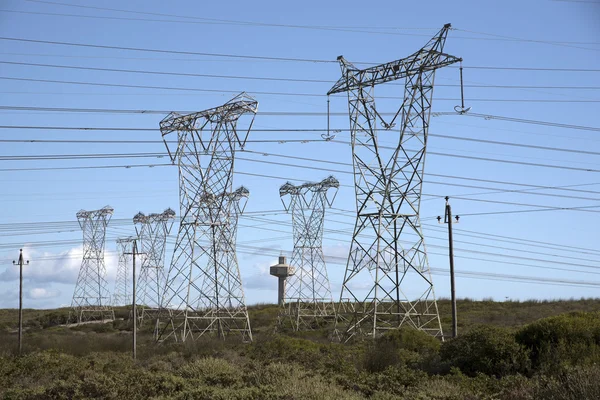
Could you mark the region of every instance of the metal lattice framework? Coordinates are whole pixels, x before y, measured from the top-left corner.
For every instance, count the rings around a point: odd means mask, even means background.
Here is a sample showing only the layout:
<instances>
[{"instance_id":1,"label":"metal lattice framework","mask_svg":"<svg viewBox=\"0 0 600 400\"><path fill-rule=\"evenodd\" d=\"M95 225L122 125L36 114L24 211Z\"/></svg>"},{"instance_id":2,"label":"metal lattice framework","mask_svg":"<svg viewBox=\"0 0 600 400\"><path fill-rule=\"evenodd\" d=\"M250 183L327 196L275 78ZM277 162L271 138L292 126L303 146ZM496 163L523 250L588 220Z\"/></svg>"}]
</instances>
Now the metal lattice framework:
<instances>
[{"instance_id":1,"label":"metal lattice framework","mask_svg":"<svg viewBox=\"0 0 600 400\"><path fill-rule=\"evenodd\" d=\"M119 238L116 240L117 246L118 261L115 284L115 287L112 298L113 302L113 306L124 306L132 303L132 291L130 278L131 274L132 252L133 237L128 237L126 238Z\"/></svg>"},{"instance_id":2,"label":"metal lattice framework","mask_svg":"<svg viewBox=\"0 0 600 400\"><path fill-rule=\"evenodd\" d=\"M293 330L311 329L318 325L320 319L335 316L335 309L332 297L329 280L323 254L322 244L325 210L326 206L331 206L340 184L336 178L331 176L320 182L297 185L288 182L281 186L280 193L285 209L292 214L294 246L290 265L295 268L295 273L287 279L285 295L279 322L285 326L286 321L290 321ZM333 196L328 197L328 191L333 188L335 192Z\"/></svg>"},{"instance_id":3,"label":"metal lattice framework","mask_svg":"<svg viewBox=\"0 0 600 400\"><path fill-rule=\"evenodd\" d=\"M153 318L157 319L166 281L164 265L166 238L172 228L175 212L170 208L161 213L154 213L147 215L140 212L134 216L133 221L136 227L140 252L141 264L139 277L137 280L137 304L142 308L139 317L142 323L144 319Z\"/></svg>"},{"instance_id":4,"label":"metal lattice framework","mask_svg":"<svg viewBox=\"0 0 600 400\"><path fill-rule=\"evenodd\" d=\"M227 294L232 292L231 288L242 287L241 274L240 276L236 252L237 226L239 216L243 213L249 194L248 188L241 186L233 192L224 194L224 208L228 216L227 224L223 224L217 235L211 239L211 245L215 250L217 265L217 269L212 258L209 270L218 271L217 275L205 277L202 289L204 296L209 298L211 302L217 302L219 298L228 298L226 307L232 307L241 301ZM214 325L208 329L218 331L218 326ZM199 299L198 308L202 307L202 299ZM227 288L224 294L222 286Z\"/></svg>"},{"instance_id":5,"label":"metal lattice framework","mask_svg":"<svg viewBox=\"0 0 600 400\"><path fill-rule=\"evenodd\" d=\"M239 333L245 341L252 341L251 331L240 274L235 255L234 222L238 215L232 206L232 188L234 157L235 151L244 146L256 114L259 102L242 92L224 105L211 109L183 116L172 113L160 123L163 139L172 132L178 132L177 149L172 151L166 143L172 162L177 162L179 167L181 218L178 234L161 307L167 311L168 318L161 316L157 337L159 341L172 337L176 340L194 339L206 333L212 333L222 337L230 333ZM250 121L242 135L238 134L238 120L245 115L250 115Z\"/></svg>"},{"instance_id":6,"label":"metal lattice framework","mask_svg":"<svg viewBox=\"0 0 600 400\"><path fill-rule=\"evenodd\" d=\"M442 52L450 27L449 23L422 48L408 57L362 70L355 67L340 56L342 76L327 94L348 92L348 97L357 211L357 217L340 298L340 308L337 312L344 318L338 320L336 331L343 341L357 334L378 335L386 330L408 325L436 336L443 336L427 257L419 214L427 140L435 73L437 69L462 60ZM375 105L374 86L400 79L404 79L404 99L391 122L384 122ZM378 137L384 131L388 142L392 137L392 131L398 134L397 146L391 148L379 145ZM366 294L359 290L365 282L373 282Z\"/></svg>"},{"instance_id":7,"label":"metal lattice framework","mask_svg":"<svg viewBox=\"0 0 600 400\"><path fill-rule=\"evenodd\" d=\"M72 311L78 323L94 319L114 319L114 312L110 303L110 298L106 276L106 269L104 257L106 227L109 222L114 211L111 207L107 206L99 210L91 211L81 210L76 214L79 224L83 231L83 258L72 300Z\"/></svg>"}]
</instances>

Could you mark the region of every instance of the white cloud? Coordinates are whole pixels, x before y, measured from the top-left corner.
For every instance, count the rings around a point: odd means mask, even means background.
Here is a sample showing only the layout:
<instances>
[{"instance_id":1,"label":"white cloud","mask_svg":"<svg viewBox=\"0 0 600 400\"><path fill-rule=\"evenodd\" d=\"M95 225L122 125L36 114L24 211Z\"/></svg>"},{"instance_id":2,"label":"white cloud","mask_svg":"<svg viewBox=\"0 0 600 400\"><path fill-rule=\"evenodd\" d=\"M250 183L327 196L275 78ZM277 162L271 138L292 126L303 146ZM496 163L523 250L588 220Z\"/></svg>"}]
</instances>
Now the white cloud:
<instances>
[{"instance_id":1,"label":"white cloud","mask_svg":"<svg viewBox=\"0 0 600 400\"><path fill-rule=\"evenodd\" d=\"M31 299L35 300L44 299L49 299L58 297L62 293L58 290L38 287L30 289L25 293L25 297Z\"/></svg>"},{"instance_id":2,"label":"white cloud","mask_svg":"<svg viewBox=\"0 0 600 400\"><path fill-rule=\"evenodd\" d=\"M249 289L268 290L277 290L277 278L269 274L269 269L271 265L277 264L278 260L277 258L273 258L271 262L267 264L263 263L257 263L252 266L254 273L248 277L242 277L245 288Z\"/></svg>"},{"instance_id":3,"label":"white cloud","mask_svg":"<svg viewBox=\"0 0 600 400\"><path fill-rule=\"evenodd\" d=\"M31 261L29 265L25 265L23 269L24 280L37 284L61 283L75 285L82 261L82 247L76 247L64 252L56 253L47 252L39 253L33 250L27 251L28 259ZM116 274L117 258L115 253L110 252L106 252L105 257L105 263L107 271L107 280L111 282ZM11 265L7 267L0 274L0 281L11 281L18 280L19 276L19 267Z\"/></svg>"},{"instance_id":4,"label":"white cloud","mask_svg":"<svg viewBox=\"0 0 600 400\"><path fill-rule=\"evenodd\" d=\"M345 264L348 257L349 251L349 246L345 243L338 243L334 245L327 245L323 246L323 252L325 256L326 263L328 258L332 261L339 263Z\"/></svg>"},{"instance_id":5,"label":"white cloud","mask_svg":"<svg viewBox=\"0 0 600 400\"><path fill-rule=\"evenodd\" d=\"M0 308L18 308L18 287L11 287L9 288L3 288L0 291Z\"/></svg>"}]
</instances>

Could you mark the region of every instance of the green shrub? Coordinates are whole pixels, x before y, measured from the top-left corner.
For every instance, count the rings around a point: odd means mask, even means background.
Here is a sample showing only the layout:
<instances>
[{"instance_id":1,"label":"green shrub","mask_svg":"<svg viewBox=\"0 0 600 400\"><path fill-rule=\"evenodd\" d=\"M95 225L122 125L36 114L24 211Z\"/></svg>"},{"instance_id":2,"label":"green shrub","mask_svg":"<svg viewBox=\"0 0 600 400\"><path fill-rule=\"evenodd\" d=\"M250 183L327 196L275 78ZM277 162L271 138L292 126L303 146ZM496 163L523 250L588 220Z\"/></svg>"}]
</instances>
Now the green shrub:
<instances>
[{"instance_id":1,"label":"green shrub","mask_svg":"<svg viewBox=\"0 0 600 400\"><path fill-rule=\"evenodd\" d=\"M422 331L405 327L398 329L391 330L377 339L366 348L364 359L364 365L365 369L371 372L377 372L385 370L387 367L395 365L410 365L415 366L422 363L428 358L439 353L440 342L435 338Z\"/></svg>"},{"instance_id":2,"label":"green shrub","mask_svg":"<svg viewBox=\"0 0 600 400\"><path fill-rule=\"evenodd\" d=\"M367 396L371 396L379 392L385 392L397 395L404 393L408 387L412 387L416 386L421 382L427 379L428 375L424 372L407 368L403 366L398 367L392 366L380 372L371 373L369 372L363 372L356 377L346 378L341 378L339 381L343 386L358 391Z\"/></svg>"},{"instance_id":3,"label":"green shrub","mask_svg":"<svg viewBox=\"0 0 600 400\"><path fill-rule=\"evenodd\" d=\"M439 377L430 377L416 385L407 387L402 393L400 397L393 397L394 399L413 400L473 400L478 399L470 391L454 383ZM385 398L380 395L378 396L373 396L372 399Z\"/></svg>"},{"instance_id":4,"label":"green shrub","mask_svg":"<svg viewBox=\"0 0 600 400\"><path fill-rule=\"evenodd\" d=\"M549 375L538 375L534 399L569 400L592 399L600 399L600 366L578 366L561 368L560 372Z\"/></svg>"},{"instance_id":5,"label":"green shrub","mask_svg":"<svg viewBox=\"0 0 600 400\"><path fill-rule=\"evenodd\" d=\"M67 324L69 316L69 311L64 309L58 309L60 310L55 310L39 316L34 320L43 328L47 328L60 325Z\"/></svg>"},{"instance_id":6,"label":"green shrub","mask_svg":"<svg viewBox=\"0 0 600 400\"><path fill-rule=\"evenodd\" d=\"M294 375L294 369L302 368L295 364L289 364L278 362L262 365L264 364L254 362L246 365L244 376L244 380L247 385L254 386L269 386L280 385L285 380Z\"/></svg>"},{"instance_id":7,"label":"green shrub","mask_svg":"<svg viewBox=\"0 0 600 400\"><path fill-rule=\"evenodd\" d=\"M589 313L581 312L576 312L547 318L537 321L522 328L516 334L517 341L528 348L531 352L531 356L534 367L548 369L552 369L561 364L574 365L587 363L588 364L600 362L600 312Z\"/></svg>"},{"instance_id":8,"label":"green shrub","mask_svg":"<svg viewBox=\"0 0 600 400\"><path fill-rule=\"evenodd\" d=\"M437 353L440 348L440 341L432 336L422 331L407 327L403 327L399 329L394 329L389 331L378 339L378 342L384 342L393 343L398 348L416 352L421 354L426 353Z\"/></svg>"},{"instance_id":9,"label":"green shrub","mask_svg":"<svg viewBox=\"0 0 600 400\"><path fill-rule=\"evenodd\" d=\"M504 328L489 326L480 326L463 335L448 341L443 344L440 351L441 359L458 368L464 373L470 376L480 373L497 376L503 376L516 373L526 373L529 368L529 359L527 350L517 342L511 330Z\"/></svg>"},{"instance_id":10,"label":"green shrub","mask_svg":"<svg viewBox=\"0 0 600 400\"><path fill-rule=\"evenodd\" d=\"M186 379L197 379L209 385L216 385L224 387L227 387L235 385L240 382L241 378L239 369L234 365L223 359L208 357L195 360L183 366L178 372L180 376Z\"/></svg>"}]
</instances>

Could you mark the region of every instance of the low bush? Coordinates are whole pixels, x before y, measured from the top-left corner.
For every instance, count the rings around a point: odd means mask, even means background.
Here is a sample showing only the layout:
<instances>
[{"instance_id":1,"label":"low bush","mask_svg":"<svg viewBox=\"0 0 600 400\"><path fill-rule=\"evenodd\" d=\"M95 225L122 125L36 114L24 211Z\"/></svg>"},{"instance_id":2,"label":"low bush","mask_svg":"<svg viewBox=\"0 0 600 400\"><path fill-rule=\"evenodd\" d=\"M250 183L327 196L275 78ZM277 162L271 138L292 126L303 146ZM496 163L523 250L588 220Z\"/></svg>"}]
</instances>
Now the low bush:
<instances>
[{"instance_id":1,"label":"low bush","mask_svg":"<svg viewBox=\"0 0 600 400\"><path fill-rule=\"evenodd\" d=\"M459 368L462 372L470 376L475 376L478 372L499 377L512 374L528 372L530 363L527 350L515 340L515 336L511 330L504 328L488 326L480 326L463 335L445 342L441 347L440 353L442 361L446 361L452 366Z\"/></svg>"},{"instance_id":2,"label":"low bush","mask_svg":"<svg viewBox=\"0 0 600 400\"><path fill-rule=\"evenodd\" d=\"M176 373L186 380L195 380L206 384L210 386L219 386L223 387L236 386L240 383L240 373L239 368L223 359L208 357L197 359L188 363L178 370Z\"/></svg>"},{"instance_id":3,"label":"low bush","mask_svg":"<svg viewBox=\"0 0 600 400\"><path fill-rule=\"evenodd\" d=\"M404 365L415 366L423 362L428 358L435 355L439 352L440 344L439 340L421 331L410 328L402 328L388 331L387 333L377 339L367 347L364 357L364 367L367 371L374 372L379 372L384 370L390 366Z\"/></svg>"},{"instance_id":4,"label":"low bush","mask_svg":"<svg viewBox=\"0 0 600 400\"><path fill-rule=\"evenodd\" d=\"M60 325L67 324L69 317L69 310L63 309L59 309L43 314L39 316L34 320L30 321L30 323L34 321L38 324L43 328L47 328Z\"/></svg>"},{"instance_id":5,"label":"low bush","mask_svg":"<svg viewBox=\"0 0 600 400\"><path fill-rule=\"evenodd\" d=\"M304 339L296 338L277 334L257 341L250 346L246 354L254 360L265 363L279 362L290 363L296 363L311 369L316 369L327 372L344 373L351 373L355 371L362 357L362 351L360 347L331 343L323 344Z\"/></svg>"},{"instance_id":6,"label":"low bush","mask_svg":"<svg viewBox=\"0 0 600 400\"><path fill-rule=\"evenodd\" d=\"M533 398L543 400L570 400L593 399L600 399L600 366L595 365L591 366L564 367L550 375L539 375L536 380L537 385Z\"/></svg>"},{"instance_id":7,"label":"low bush","mask_svg":"<svg viewBox=\"0 0 600 400\"><path fill-rule=\"evenodd\" d=\"M520 329L516 335L517 341L529 349L534 367L538 369L551 370L560 365L590 364L600 362L600 312L576 312L538 320Z\"/></svg>"},{"instance_id":8,"label":"low bush","mask_svg":"<svg viewBox=\"0 0 600 400\"><path fill-rule=\"evenodd\" d=\"M417 386L421 381L426 380L428 376L425 372L411 369L401 366L391 366L382 371L373 373L364 371L351 382L347 382L346 384L367 396L371 396L378 392L385 392L397 395L404 393L407 388Z\"/></svg>"}]
</instances>

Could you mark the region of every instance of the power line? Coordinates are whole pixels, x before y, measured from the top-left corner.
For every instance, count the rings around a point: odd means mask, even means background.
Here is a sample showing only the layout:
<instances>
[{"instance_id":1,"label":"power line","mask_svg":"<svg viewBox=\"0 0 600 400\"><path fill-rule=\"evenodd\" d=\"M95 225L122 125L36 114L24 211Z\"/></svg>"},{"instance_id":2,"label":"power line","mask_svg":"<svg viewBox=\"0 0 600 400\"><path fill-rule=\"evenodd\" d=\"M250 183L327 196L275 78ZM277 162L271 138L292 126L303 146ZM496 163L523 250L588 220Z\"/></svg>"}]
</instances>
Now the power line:
<instances>
[{"instance_id":1,"label":"power line","mask_svg":"<svg viewBox=\"0 0 600 400\"><path fill-rule=\"evenodd\" d=\"M499 70L508 71L512 70L517 71L533 71L537 72L541 71L554 72L589 72L593 73L600 72L600 69L578 68L562 68L540 67L511 67L481 66L465 66L462 68L467 69L492 70Z\"/></svg>"},{"instance_id":2,"label":"power line","mask_svg":"<svg viewBox=\"0 0 600 400\"><path fill-rule=\"evenodd\" d=\"M28 245L31 247L45 247L50 246L53 244L61 244L65 245L70 244L80 244L79 240L74 241L72 240L64 240L62 241L55 241L33 242ZM499 254L486 252L473 251L473 250L458 249L458 250L473 253L480 253L490 255L505 257L518 258L536 261L555 263L562 263L558 261L545 260L523 257L507 256L503 254ZM585 271L548 267L544 267L527 264L508 262L507 264L511 264L539 268L543 268L563 270L573 272L588 273ZM458 256L461 258L471 259L479 261L496 262L501 262L499 261L486 259ZM600 267L589 266L572 263L563 263L561 264L567 264L581 267L596 268L600 268ZM260 218L253 218L260 221L264 220L271 224L274 222L280 223L280 221L275 221L270 219ZM434 245L430 247L438 247L443 248L443 246L436 246ZM13 246L16 244L8 244L7 246ZM277 231L272 229L265 229L271 231ZM440 253L434 253L432 254L444 255ZM291 225L288 223L283 223L286 225ZM0 245L0 247L4 247L5 245ZM245 247L253 247L251 246L242 246ZM502 262L502 263L506 264L507 262Z\"/></svg>"},{"instance_id":3,"label":"power line","mask_svg":"<svg viewBox=\"0 0 600 400\"><path fill-rule=\"evenodd\" d=\"M504 35L500 35L474 31L462 29L457 29L455 30L468 33L472 33L480 35L491 36L498 39L511 40L522 42L534 43L539 44L545 44L573 48L587 50L596 51L600 51L600 49L582 47L570 44L555 42L540 40L527 39L509 36Z\"/></svg>"},{"instance_id":4,"label":"power line","mask_svg":"<svg viewBox=\"0 0 600 400\"><path fill-rule=\"evenodd\" d=\"M135 114L167 114L175 110L150 110L104 109L52 107L24 107L3 105L0 109L18 111L36 111L59 112L69 112L112 113ZM555 127L559 128L600 132L600 128L585 126L544 121L532 120L496 115L472 113L471 112L463 115L488 120L495 120ZM261 112L260 115L279 116L327 116L327 112ZM432 117L446 116L450 115L454 116L459 115L454 112L433 112ZM339 112L331 112L330 116L347 116L347 113ZM393 115L396 113L389 113L381 112L380 115ZM194 111L179 111L179 113L190 113ZM276 93L286 95L299 95L288 93ZM230 91L232 92L239 93L238 91ZM6 79L1 76L0 79ZM219 90L218 92L224 92Z\"/></svg>"},{"instance_id":5,"label":"power line","mask_svg":"<svg viewBox=\"0 0 600 400\"><path fill-rule=\"evenodd\" d=\"M532 257L509 255L502 253L496 253L470 249L458 248L457 252L465 252L475 254L492 255L490 256L540 262L563 265L569 265L583 268L600 269L600 265L581 264L569 262L536 258ZM251 219L257 221L264 221L270 224L276 224L280 225L291 226L287 221L281 221L262 217L248 216L247 219ZM324 231L328 233L348 235L352 233L348 230L337 230L325 229ZM350 222L333 221L329 219L328 222L335 222L346 225L353 226L354 224ZM539 268L541 267L529 264L515 263L515 265L519 265ZM430 245L427 247L446 249L446 246L436 245ZM460 243L465 243L473 245L480 245L477 243L463 241ZM493 260L485 259L479 259L480 261L499 262ZM524 250L503 248L506 249L521 252ZM589 261L589 259L585 259L577 258L577 259ZM564 256L554 256L556 257L569 258ZM444 255L446 254L432 253L438 255ZM576 272L582 272L584 271L570 270ZM489 247L497 247L495 246L486 246Z\"/></svg>"},{"instance_id":6,"label":"power line","mask_svg":"<svg viewBox=\"0 0 600 400\"><path fill-rule=\"evenodd\" d=\"M335 60L298 58L281 57L259 56L231 54L184 51L145 48L116 46L92 44L55 41L31 39L8 37L0 37L0 40L23 42L80 47L108 49L169 54L175 54L216 57L244 59L266 60L273 61L307 62L310 63L339 63ZM543 68L521 67L503 67L473 66L465 68L479 69L518 70L546 71L567 72L600 72L600 69L566 68ZM369 62L354 62L357 64L377 64Z\"/></svg>"},{"instance_id":7,"label":"power line","mask_svg":"<svg viewBox=\"0 0 600 400\"><path fill-rule=\"evenodd\" d=\"M63 58L86 59L102 59L131 60L179 61L194 62L249 62L249 60L241 60L237 59L229 60L220 60L192 58L182 58L138 57L107 56L80 55L68 54L28 53L0 52L0 54L22 56L47 57ZM600 72L600 69L570 68L523 67L475 66L464 66L463 69L495 70L508 71L528 71L537 72L541 71L552 72ZM476 88L481 87L519 89L595 89L597 87L567 86L551 86L501 85L464 85L468 87ZM455 85L443 84L440 86L459 87L460 85ZM356 63L359 64L376 64L374 63ZM453 65L448 68L455 68Z\"/></svg>"},{"instance_id":8,"label":"power line","mask_svg":"<svg viewBox=\"0 0 600 400\"><path fill-rule=\"evenodd\" d=\"M242 76L230 75L201 74L191 73L158 71L138 70L126 69L108 68L92 67L65 65L34 63L7 61L0 61L0 64L30 66L52 68L66 69L83 70L109 72L130 73L141 74L160 75L209 78L232 79L257 80L264 81L282 81L308 83L329 83L332 81L313 79L285 78L269 77Z\"/></svg>"},{"instance_id":9,"label":"power line","mask_svg":"<svg viewBox=\"0 0 600 400\"><path fill-rule=\"evenodd\" d=\"M176 76L209 78L230 79L258 80L263 81L278 81L308 83L331 83L331 80L315 79L289 78L247 76L206 74L165 71L136 70L130 69L107 68L80 66L52 64L22 62L12 61L0 61L0 64L28 66L65 69L126 73ZM496 85L468 84L463 87L472 88L486 88L509 89L548 89L583 90L600 90L600 86L548 86L514 85ZM435 86L444 87L460 87L460 84L438 84ZM399 99L402 97L395 97Z\"/></svg>"},{"instance_id":10,"label":"power line","mask_svg":"<svg viewBox=\"0 0 600 400\"><path fill-rule=\"evenodd\" d=\"M4 37L0 37L0 40L24 42L67 46L91 48L108 49L131 51L147 52L167 54L176 54L230 58L281 61L305 62L312 63L338 63L334 60L306 59L302 58L280 57L244 55L234 54L186 51L155 49L105 45L78 43L57 41L41 40L18 38Z\"/></svg>"},{"instance_id":11,"label":"power line","mask_svg":"<svg viewBox=\"0 0 600 400\"><path fill-rule=\"evenodd\" d=\"M88 82L30 78L12 77L0 76L0 79L8 80L34 82L66 84L95 86L108 87L133 88L168 90L216 93L238 93L242 90L205 89L199 88L154 86L108 83ZM600 100L589 100L567 99L556 100L554 99L504 99L482 98L470 98L469 102L512 102L535 103L600 103ZM308 93L275 92L259 91L252 91L253 94L280 96L311 97L325 97L326 94ZM458 101L458 98L436 98L437 101ZM381 98L390 99L400 99L399 97L393 96L380 96ZM384 113L379 114L384 115Z\"/></svg>"},{"instance_id":12,"label":"power line","mask_svg":"<svg viewBox=\"0 0 600 400\"><path fill-rule=\"evenodd\" d=\"M487 212L473 213L463 214L463 216L478 216L493 215L508 214L529 213L533 212L556 211L581 211L596 212L600 212L594 209L600 208L600 205L588 205L590 206L567 207L547 207L543 209L535 208L537 209L517 210L499 211ZM465 200L476 201L478 200L472 199L462 199ZM540 207L533 205L531 206Z\"/></svg>"},{"instance_id":13,"label":"power line","mask_svg":"<svg viewBox=\"0 0 600 400\"><path fill-rule=\"evenodd\" d=\"M536 211L541 211L540 208L550 210L574 210L595 212L596 205L573 207L563 207L543 206L531 204L474 199L468 199L460 196L456 198L459 198L472 201L479 201L488 202L496 204L501 204L516 205L524 207L535 207L535 209L529 210L504 211L487 213L479 213L476 215L486 215L502 213L531 212ZM248 159L239 156L238 160L264 163L272 165L279 165L300 168L307 168L315 170L320 170L332 173L332 169L318 168L311 166L300 165L285 163L280 163L268 161ZM111 158L128 157L133 155L123 154L119 155L111 154L102 155L98 154L89 155L83 154L77 155L69 155L69 158L76 158L76 159L88 157L95 158L104 157ZM139 153L134 156L145 156L160 157L165 156L161 153ZM39 159L43 157L57 159L66 158L65 155L55 155L53 156L37 156ZM119 166L92 166L86 168L98 168L117 167ZM4 169L9 171L20 170L38 170L28 168L26 169ZM31 159L36 156L23 156L19 159ZM44 168L41 170L56 169L71 169L67 167L62 168ZM338 170L334 172L351 174L351 171L342 171ZM253 175L268 177L267 176L259 174L248 174ZM287 179L283 177L272 177L278 179Z\"/></svg>"},{"instance_id":14,"label":"power line","mask_svg":"<svg viewBox=\"0 0 600 400\"><path fill-rule=\"evenodd\" d=\"M148 168L164 166L171 166L171 164L143 164L139 165L122 165L100 166L87 166L65 167L22 168L10 168L0 169L0 172L15 171L40 171L63 170L101 169L116 168L135 168L148 167ZM554 211L565 210L578 211L597 212L594 208L600 208L600 205L596 206L596 205L576 207L558 207L534 205L526 205L538 208L531 210L518 210L491 212L474 214L468 214L473 216L478 215L507 214L512 214L524 212L543 211ZM241 172L237 172L237 174L282 180L287 180L299 182L303 182L303 179L293 178L289 178L278 176ZM526 206L521 203L499 202L489 201L493 203L512 204L522 206ZM351 187L347 185L340 185L343 186ZM311 168L306 166L303 168ZM469 199L475 201L477 200Z\"/></svg>"},{"instance_id":15,"label":"power line","mask_svg":"<svg viewBox=\"0 0 600 400\"><path fill-rule=\"evenodd\" d=\"M21 81L47 83L52 83L80 85L107 87L133 88L146 89L172 90L179 91L202 92L223 94L224 93L239 93L240 90L207 89L201 88L177 87L154 86L108 83L86 82L72 81L28 78L6 77L0 76L0 79L6 80ZM288 96L317 97L322 97L325 96L320 94L300 93L272 92L263 91L252 91L253 94L267 95Z\"/></svg>"},{"instance_id":16,"label":"power line","mask_svg":"<svg viewBox=\"0 0 600 400\"><path fill-rule=\"evenodd\" d=\"M370 26L366 27L352 26L334 26L287 24L250 21L207 18L185 15L145 12L138 11L63 3L34 0L25 0L31 2L88 9L127 13L162 17L159 19L139 18L58 13L13 10L3 10L1 11L26 14L101 19L169 23L231 25L246 27L266 27L285 28L342 32L377 34L386 35L421 36L429 37L425 34L397 32L399 30L424 30L430 28L407 28ZM453 36L454 39L523 42L536 43L571 47L588 50L596 50L571 45L580 45L599 44L595 42L580 42L550 41L523 39L463 30L464 32L495 37L477 37ZM165 17L180 18L176 20L164 19ZM396 32L381 31L383 30L392 30Z\"/></svg>"},{"instance_id":17,"label":"power line","mask_svg":"<svg viewBox=\"0 0 600 400\"><path fill-rule=\"evenodd\" d=\"M338 32L361 33L387 35L418 36L429 36L424 34L416 34L396 32L377 31L367 30L365 29L398 29L396 28L385 28L373 27L354 29L350 27L338 27L316 26L281 24L275 24L244 22L198 18L200 20L191 21L187 20L159 19L141 18L110 16L88 15L78 14L58 13L35 11L29 11L2 9L0 11L19 14L70 17L89 19L93 19L125 21L153 22L162 23L192 24L211 25L233 25L243 27L266 27L285 28L302 29L317 30ZM143 13L145 14L165 16L169 16L169 14ZM179 16L177 18L190 18L192 17ZM406 28L410 30L414 30L417 28ZM474 38L462 37L465 39L472 39ZM103 8L96 8L99 9L110 10ZM131 12L127 11L120 10L123 12Z\"/></svg>"},{"instance_id":18,"label":"power line","mask_svg":"<svg viewBox=\"0 0 600 400\"><path fill-rule=\"evenodd\" d=\"M167 156L163 153L135 153L129 154L123 153L121 154L92 154L50 155L24 156L8 156L0 157L0 160L8 161L23 160L54 160L77 159L101 159L138 158L146 157L161 158ZM11 171L79 169L116 168L120 168L166 166L171 164L146 164L142 165L100 166L74 167L19 168L0 169L0 171ZM333 172L352 175L352 171L342 170L333 170L330 168L319 168L312 165L302 165L261 160L250 159L238 156L238 160L252 162L322 171L329 173ZM528 204L475 199L468 199L463 196L454 196L457 198L474 201L492 202L498 204L503 204L534 207L538 208L541 207L556 210L563 209L595 212L595 210L589 210L596 206L588 206L560 208L549 206L541 206L533 204ZM344 163L318 160L292 156L287 156L269 153L248 152L250 153L311 161L338 165L349 166L349 164ZM485 189L494 189L492 188L470 185L453 184L456 186L462 186ZM548 196L578 198L574 196L564 196L548 194ZM239 172L242 174L269 177L264 175ZM438 184L448 184L444 182L435 182L429 181L429 183ZM514 190L502 190L502 192L519 192ZM272 177L278 179L287 179L284 177ZM591 198L580 198L578 199L596 200ZM553 169L560 166L552 165ZM573 169L570 167L564 167L567 169ZM513 162L519 164L523 162Z\"/></svg>"},{"instance_id":19,"label":"power line","mask_svg":"<svg viewBox=\"0 0 600 400\"><path fill-rule=\"evenodd\" d=\"M460 232L462 235L471 237L480 238L496 242L503 242L521 245L532 243L539 247L562 251L566 251L568 249L585 254L600 254L600 250L577 246L573 246L529 239L496 234L486 233L463 229L456 228L453 230ZM436 229L441 229L439 225L425 224L423 225ZM490 236L490 239L486 238Z\"/></svg>"},{"instance_id":20,"label":"power line","mask_svg":"<svg viewBox=\"0 0 600 400\"><path fill-rule=\"evenodd\" d=\"M600 256L599 250L533 240L478 232L462 229L456 229L463 236L469 236L496 242L505 242L529 247L551 249L565 252L574 252L578 254L593 254ZM79 231L79 225L76 221L68 220L60 221L26 222L17 222L0 224L0 232L25 232L30 234L51 233L68 230ZM276 209L272 210L265 210L247 211L242 218L263 221L269 226L282 225L292 226L289 221L280 221L263 217L268 216L287 214L285 210ZM490 245L458 240L455 242L460 243L520 252L525 251L529 254L537 254L548 255L547 252L537 252L494 245ZM130 226L132 222L131 218L112 219L109 228L117 226ZM331 214L351 217L354 211L336 208L331 208L338 211ZM589 258L572 257L559 255L551 256L589 261ZM350 226L354 223L332 220L328 218L329 222L341 223ZM439 225L425 225L438 230L443 230ZM445 240L445 238L427 236L431 239ZM349 233L349 231L333 231L328 228L327 232L342 232ZM488 255L506 256L505 254L489 253ZM549 261L536 259L536 261Z\"/></svg>"},{"instance_id":21,"label":"power line","mask_svg":"<svg viewBox=\"0 0 600 400\"><path fill-rule=\"evenodd\" d=\"M528 148L542 150L571 153L592 155L599 156L600 152L577 149L573 149L509 142L457 136L440 134L428 133L429 136L453 140L466 141L489 144L506 146ZM96 127L71 127L49 126L18 126L0 125L0 129L51 130L57 130L100 131L111 131L154 132L158 131L158 128ZM253 132L300 132L323 133L327 132L327 129L321 128L296 128L298 129L280 128L262 129L253 129ZM52 143L52 141L32 139L33 140L23 139L16 140L6 139L0 139L0 142L25 142L29 143L33 142L48 143ZM155 141L124 141L97 141L94 143L163 143L159 140ZM329 131L342 132L347 132L348 128L340 129L332 129ZM93 141L73 141L78 143L95 142ZM68 140L62 140L57 143L68 143Z\"/></svg>"},{"instance_id":22,"label":"power line","mask_svg":"<svg viewBox=\"0 0 600 400\"><path fill-rule=\"evenodd\" d=\"M519 123L545 126L549 126L570 129L593 131L600 132L600 128L596 127L591 127L576 125L551 122L518 118L504 116L500 116L487 114L483 114L468 112L470 113L464 114L470 117L482 118L486 120L496 120Z\"/></svg>"},{"instance_id":23,"label":"power line","mask_svg":"<svg viewBox=\"0 0 600 400\"><path fill-rule=\"evenodd\" d=\"M37 243L41 246L46 246L51 244L52 243L59 243L59 242L63 244L71 243L74 241L56 241L52 242L43 242ZM462 257L464 258L468 258L477 260L482 261L495 262L499 262L499 261L480 259L482 258L478 258ZM511 264L519 265L523 265L540 268L539 267L541 266L535 266L528 264L512 263ZM584 272L586 271L570 270L564 269L571 272ZM547 262L551 262L553 261L547 260L541 260L540 261ZM489 254L492 255L496 255L498 254L492 253ZM548 269L558 269L556 268L548 267L550 268ZM499 254L497 255L504 256L506 255ZM578 266L582 265L576 264L574 265ZM268 219L267 219L267 221L273 221ZM78 243L81 241L75 241ZM261 250L263 249L261 248L257 248ZM244 246L247 247L252 247L250 246ZM514 278L517 279L521 279L519 278ZM507 275L503 275L501 276L505 276Z\"/></svg>"}]
</instances>

